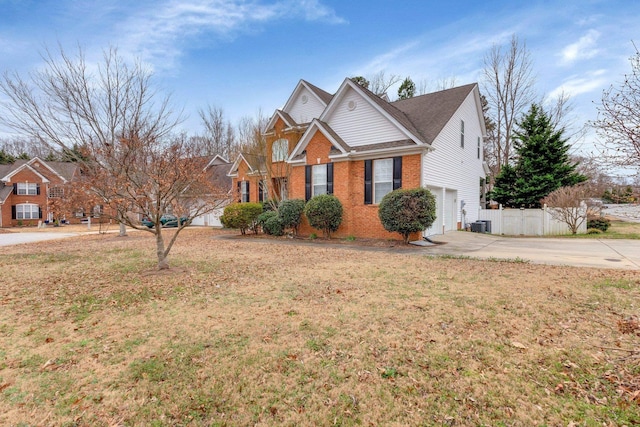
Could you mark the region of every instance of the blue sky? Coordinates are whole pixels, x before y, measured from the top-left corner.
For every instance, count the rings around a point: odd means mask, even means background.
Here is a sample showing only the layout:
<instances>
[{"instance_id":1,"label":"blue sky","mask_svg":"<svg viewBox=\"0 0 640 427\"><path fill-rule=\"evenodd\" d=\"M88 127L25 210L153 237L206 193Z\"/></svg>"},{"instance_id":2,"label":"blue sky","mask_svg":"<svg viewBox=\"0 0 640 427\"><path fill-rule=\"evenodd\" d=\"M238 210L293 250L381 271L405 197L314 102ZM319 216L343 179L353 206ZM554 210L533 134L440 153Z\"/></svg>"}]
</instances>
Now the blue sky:
<instances>
[{"instance_id":1,"label":"blue sky","mask_svg":"<svg viewBox=\"0 0 640 427\"><path fill-rule=\"evenodd\" d=\"M260 108L267 116L284 104L299 79L303 78L330 92L334 92L345 77L359 75L369 76L379 71L411 77L416 82L436 82L454 77L457 85L480 81L484 54L495 44L507 43L513 33L525 41L530 51L539 94L554 95L563 89L571 95L574 105L574 121L579 124L596 117L594 102L599 100L603 89L620 80L629 69L628 57L633 53L632 39L640 46L640 2L633 0L532 1L522 2L491 0L482 1L300 0L91 0L0 0L0 72L11 71L26 73L42 64L40 53L46 46L55 49L57 44L70 51L81 45L90 60L99 58L103 48L116 45L122 55L140 58L153 68L161 88L172 93L174 103L190 117L183 123L188 132L201 131L196 111L210 104L223 108L228 118L235 122L243 116L254 116ZM592 144L592 134L576 143L576 148L588 153Z\"/></svg>"}]
</instances>

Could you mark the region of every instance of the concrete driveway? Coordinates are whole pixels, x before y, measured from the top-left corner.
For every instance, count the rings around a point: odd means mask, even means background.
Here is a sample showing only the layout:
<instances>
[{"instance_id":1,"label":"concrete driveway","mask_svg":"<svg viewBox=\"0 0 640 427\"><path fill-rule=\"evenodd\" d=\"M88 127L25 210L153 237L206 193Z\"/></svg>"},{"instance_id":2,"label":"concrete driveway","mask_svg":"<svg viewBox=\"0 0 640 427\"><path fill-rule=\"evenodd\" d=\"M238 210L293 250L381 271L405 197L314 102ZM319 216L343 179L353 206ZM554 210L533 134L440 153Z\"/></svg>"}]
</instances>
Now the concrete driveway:
<instances>
[{"instance_id":1,"label":"concrete driveway","mask_svg":"<svg viewBox=\"0 0 640 427\"><path fill-rule=\"evenodd\" d=\"M529 238L509 237L457 231L434 237L430 240L447 244L427 246L425 252L436 254L443 254L481 258L523 259L534 263L586 267L640 270L640 240L548 238Z\"/></svg>"},{"instance_id":2,"label":"concrete driveway","mask_svg":"<svg viewBox=\"0 0 640 427\"><path fill-rule=\"evenodd\" d=\"M0 246L6 246L27 243L58 239L78 236L78 233L43 232L23 232L19 233L4 233L0 234Z\"/></svg>"}]
</instances>

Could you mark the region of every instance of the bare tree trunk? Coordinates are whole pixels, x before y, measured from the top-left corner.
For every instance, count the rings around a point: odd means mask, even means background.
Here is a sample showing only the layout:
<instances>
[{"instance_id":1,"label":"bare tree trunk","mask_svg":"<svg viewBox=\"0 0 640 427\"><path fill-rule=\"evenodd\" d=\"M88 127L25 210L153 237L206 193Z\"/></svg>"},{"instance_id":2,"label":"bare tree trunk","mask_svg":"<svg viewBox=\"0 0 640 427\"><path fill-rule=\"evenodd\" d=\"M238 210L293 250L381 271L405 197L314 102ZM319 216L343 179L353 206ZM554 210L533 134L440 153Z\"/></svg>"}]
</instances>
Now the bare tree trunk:
<instances>
[{"instance_id":1,"label":"bare tree trunk","mask_svg":"<svg viewBox=\"0 0 640 427\"><path fill-rule=\"evenodd\" d=\"M119 236L122 237L127 236L127 232L125 223L124 222L120 222L119 225Z\"/></svg>"},{"instance_id":2,"label":"bare tree trunk","mask_svg":"<svg viewBox=\"0 0 640 427\"><path fill-rule=\"evenodd\" d=\"M156 251L158 259L158 270L162 270L169 269L168 257L165 253L165 249L164 240L160 229L156 229Z\"/></svg>"}]
</instances>

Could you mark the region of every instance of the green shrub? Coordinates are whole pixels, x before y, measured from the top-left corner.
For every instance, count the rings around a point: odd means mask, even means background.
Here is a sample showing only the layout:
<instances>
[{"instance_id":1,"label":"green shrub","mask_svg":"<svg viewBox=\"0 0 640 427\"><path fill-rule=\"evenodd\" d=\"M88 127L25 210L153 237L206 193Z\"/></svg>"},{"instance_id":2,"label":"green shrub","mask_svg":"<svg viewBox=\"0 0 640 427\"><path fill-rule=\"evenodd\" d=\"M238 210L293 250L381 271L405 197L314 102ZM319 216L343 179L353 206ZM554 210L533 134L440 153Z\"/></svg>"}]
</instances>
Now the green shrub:
<instances>
[{"instance_id":1,"label":"green shrub","mask_svg":"<svg viewBox=\"0 0 640 427\"><path fill-rule=\"evenodd\" d=\"M246 234L246 230L252 230L257 234L257 218L262 212L262 205L259 203L234 203L225 207L222 217L220 218L223 225L228 228L235 228L240 229L242 235Z\"/></svg>"},{"instance_id":2,"label":"green shrub","mask_svg":"<svg viewBox=\"0 0 640 427\"><path fill-rule=\"evenodd\" d=\"M587 230L587 234L593 235L594 234L601 234L602 232L603 231L597 228L588 228Z\"/></svg>"},{"instance_id":3,"label":"green shrub","mask_svg":"<svg viewBox=\"0 0 640 427\"><path fill-rule=\"evenodd\" d=\"M297 235L300 224L302 220L302 216L305 206L305 201L301 199L282 200L278 207L278 214L282 222L284 229L288 228L292 229L294 234Z\"/></svg>"},{"instance_id":4,"label":"green shrub","mask_svg":"<svg viewBox=\"0 0 640 427\"><path fill-rule=\"evenodd\" d=\"M304 209L304 213L308 220L310 225L315 228L323 231L325 237L330 238L330 234L338 229L342 221L343 207L337 197L327 194L312 197L306 204Z\"/></svg>"},{"instance_id":5,"label":"green shrub","mask_svg":"<svg viewBox=\"0 0 640 427\"><path fill-rule=\"evenodd\" d=\"M280 236L284 234L284 228L281 219L276 211L268 211L262 213L257 219L258 224L260 225L264 233L271 235Z\"/></svg>"},{"instance_id":6,"label":"green shrub","mask_svg":"<svg viewBox=\"0 0 640 427\"><path fill-rule=\"evenodd\" d=\"M597 217L593 218L589 218L587 222L587 228L590 229L594 228L595 229L601 230L602 232L606 232L610 226L610 220L606 218L602 217Z\"/></svg>"},{"instance_id":7,"label":"green shrub","mask_svg":"<svg viewBox=\"0 0 640 427\"><path fill-rule=\"evenodd\" d=\"M435 198L429 190L422 188L414 189L399 189L391 192L384 196L379 206L378 215L384 228L388 231L400 233L403 237L403 242L408 243L410 234L416 232L421 231L430 226L436 218Z\"/></svg>"}]
</instances>

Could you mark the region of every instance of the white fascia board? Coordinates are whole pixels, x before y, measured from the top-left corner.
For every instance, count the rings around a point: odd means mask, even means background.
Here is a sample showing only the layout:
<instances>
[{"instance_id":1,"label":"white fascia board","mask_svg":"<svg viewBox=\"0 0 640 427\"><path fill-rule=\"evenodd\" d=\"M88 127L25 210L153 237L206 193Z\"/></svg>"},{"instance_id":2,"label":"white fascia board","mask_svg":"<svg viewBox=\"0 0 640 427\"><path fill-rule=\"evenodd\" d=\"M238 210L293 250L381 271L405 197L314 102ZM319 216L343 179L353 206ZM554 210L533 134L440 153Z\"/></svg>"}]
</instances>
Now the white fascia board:
<instances>
[{"instance_id":1,"label":"white fascia board","mask_svg":"<svg viewBox=\"0 0 640 427\"><path fill-rule=\"evenodd\" d=\"M37 161L48 169L57 176L64 182L62 183L67 183L67 180L51 167L44 161L37 157L32 158L27 164L30 165L36 162Z\"/></svg>"},{"instance_id":2,"label":"white fascia board","mask_svg":"<svg viewBox=\"0 0 640 427\"><path fill-rule=\"evenodd\" d=\"M25 163L8 174L4 177L2 179L3 182L7 182L10 181L12 176L13 176L22 170L26 168L33 172L35 174L39 177L40 177L43 183L49 183L50 181L36 170L32 167L31 167L29 163Z\"/></svg>"}]
</instances>

